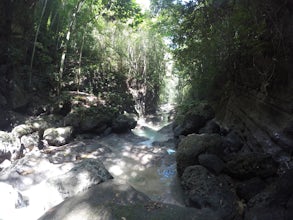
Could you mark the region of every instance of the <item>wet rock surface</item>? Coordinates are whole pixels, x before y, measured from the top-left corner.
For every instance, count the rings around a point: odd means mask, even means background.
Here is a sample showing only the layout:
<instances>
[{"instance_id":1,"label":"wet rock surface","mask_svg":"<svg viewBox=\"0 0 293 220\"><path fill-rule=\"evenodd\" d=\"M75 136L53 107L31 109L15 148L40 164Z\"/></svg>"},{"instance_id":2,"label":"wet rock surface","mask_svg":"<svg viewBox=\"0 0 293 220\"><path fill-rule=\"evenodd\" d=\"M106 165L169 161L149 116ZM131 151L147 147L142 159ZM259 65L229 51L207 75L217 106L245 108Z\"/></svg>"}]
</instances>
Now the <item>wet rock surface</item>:
<instances>
[{"instance_id":1,"label":"wet rock surface","mask_svg":"<svg viewBox=\"0 0 293 220\"><path fill-rule=\"evenodd\" d=\"M203 112L197 111L196 115L204 114L200 118L205 118L206 122L197 124L196 133L174 137L173 132L177 125L169 124L163 128L159 127L162 116L150 117L145 121L140 121L134 130L128 132L137 122L122 117L115 133L113 121L100 124L89 129L90 133L79 130L74 134L70 131L66 142L53 143L47 137L47 129L63 128L65 122L60 116L48 115L23 120L10 132L1 131L0 139L2 144L0 154L2 158L0 180L21 195L22 200L26 207L15 208L7 214L1 213L3 219L15 219L19 216L29 216L29 219L36 219L45 213L43 219L70 219L75 215L80 215L82 219L94 219L99 215L109 219L155 219L159 217L163 219L254 219L292 219L292 172L290 168L290 154L280 152L278 157L253 148L246 143L244 138L232 129L220 126L213 118L208 106ZM101 202L101 198L91 198L90 191L109 181L109 191L105 190L104 194L97 194L109 202L106 204ZM124 187L125 192L141 198L136 204L125 202L124 194L111 188ZM290 122L284 131L286 137L291 135ZM64 111L65 118L73 112ZM76 129L83 122L79 120ZM97 206L92 208L91 201ZM282 163L279 158L286 158ZM82 202L77 204L74 200ZM51 138L55 141L59 138ZM185 205L191 208L184 208Z\"/></svg>"},{"instance_id":2,"label":"wet rock surface","mask_svg":"<svg viewBox=\"0 0 293 220\"><path fill-rule=\"evenodd\" d=\"M181 184L185 195L185 205L197 208L204 208L209 207L214 211L223 219L242 219L249 220L253 219L257 220L274 219L286 220L292 218L292 186L289 186L292 178L292 155L288 151L289 136L292 134L290 121L284 129L284 135L280 133L271 136L269 141L258 129L254 128L258 133L254 134L254 138L258 136L262 143L255 141L252 142L251 136L243 136L239 127L235 130L227 127L223 127L216 123L214 119L204 124L198 123L199 129L193 130L193 134L190 134L177 137L177 145L178 149L176 154L177 170L181 180ZM283 146L285 150L281 150L276 144ZM174 127L175 132L178 127Z\"/></svg>"},{"instance_id":3,"label":"wet rock surface","mask_svg":"<svg viewBox=\"0 0 293 220\"><path fill-rule=\"evenodd\" d=\"M218 219L213 212L207 209L205 210L199 210L175 206L152 201L145 195L137 191L132 187L127 184L122 184L115 181L110 181L91 188L89 191L77 195L63 202L50 210L38 220L65 219L71 219L73 218L89 220L102 219L172 219L195 219L199 220L210 219Z\"/></svg>"},{"instance_id":4,"label":"wet rock surface","mask_svg":"<svg viewBox=\"0 0 293 220\"><path fill-rule=\"evenodd\" d=\"M122 188L128 184L132 186L132 191L125 191L131 194L135 188L135 193L147 198L143 203L133 204L124 204L122 198L113 193L118 190L99 192L100 198L92 198L92 200L99 199L96 212L103 216L104 210L106 198L110 197L115 199L107 204L107 215L120 219L124 216L128 216L126 210L132 210L128 218L153 218L157 215L175 219L182 218L186 215L188 219L198 218L203 219L207 216L214 216L212 211L195 210L191 208L182 208L183 204L180 186L176 176L175 149L172 130L170 125L161 129L155 123L150 127L146 124L142 124L132 132L120 134L111 133L106 136L98 136L94 134L77 134L69 143L54 147L50 141L43 139L46 129L51 128L59 128L58 123L44 123L46 120L35 120L26 125L29 129L20 129L18 137L25 149L29 149L21 158L4 167L0 174L0 181L11 185L22 194L28 203L27 207L13 210L7 215L1 213L1 218L6 220L15 219L19 216L29 219L37 219L47 211L63 201L72 198L89 190L96 187L112 178L119 182L119 186L114 184L113 187ZM84 213L83 204L80 210L80 214ZM39 147L41 141L44 147ZM38 138L38 146L35 146ZM74 211L76 207L70 207Z\"/></svg>"},{"instance_id":5,"label":"wet rock surface","mask_svg":"<svg viewBox=\"0 0 293 220\"><path fill-rule=\"evenodd\" d=\"M185 168L189 166L198 164L198 156L203 153L207 152L208 153L215 153L220 152L217 154L221 154L222 148L221 149L222 143L222 141L220 136L216 134L191 134L182 139L183 140L179 143L178 148L176 153L177 169L179 176L181 176L184 171Z\"/></svg>"}]
</instances>

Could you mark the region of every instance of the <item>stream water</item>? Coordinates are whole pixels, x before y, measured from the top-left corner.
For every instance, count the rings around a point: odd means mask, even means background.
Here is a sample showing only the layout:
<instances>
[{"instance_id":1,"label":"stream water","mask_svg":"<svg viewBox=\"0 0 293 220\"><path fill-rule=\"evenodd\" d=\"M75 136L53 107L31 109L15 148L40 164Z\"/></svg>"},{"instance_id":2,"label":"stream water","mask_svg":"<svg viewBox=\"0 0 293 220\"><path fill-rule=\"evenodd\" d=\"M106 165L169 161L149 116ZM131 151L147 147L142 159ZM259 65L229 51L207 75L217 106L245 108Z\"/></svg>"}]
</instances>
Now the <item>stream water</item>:
<instances>
[{"instance_id":1,"label":"stream water","mask_svg":"<svg viewBox=\"0 0 293 220\"><path fill-rule=\"evenodd\" d=\"M76 165L76 155L80 156L81 160L86 158L99 159L116 180L123 183L128 183L137 190L146 194L153 200L176 205L183 206L183 202L181 190L176 171L175 148L173 138L172 125L167 121L169 109L162 108L162 111L158 115L138 120L138 125L133 131L125 134L111 134L105 137L79 138L68 144L62 147L53 148L57 152L48 154L38 151L33 151L21 159L6 172L0 172L0 180L9 184L19 190L26 200L28 201L27 206L17 209L9 206L7 209L0 211L0 220L13 220L18 219L20 215L25 219L37 219L49 209L63 201L59 192L56 188L46 182L52 178L63 176ZM0 204L5 207L7 198L0 198Z\"/></svg>"},{"instance_id":2,"label":"stream water","mask_svg":"<svg viewBox=\"0 0 293 220\"><path fill-rule=\"evenodd\" d=\"M105 159L104 164L114 178L120 181L129 183L131 185L136 189L144 193L154 200L166 203L174 204L183 206L182 194L176 171L175 150L171 125L167 120L167 114L164 113L164 110L168 112L168 109L163 109L162 113L158 116L150 118L143 118L138 121L138 125L130 134L124 135L110 135L101 140L102 143L111 149L112 153Z\"/></svg>"}]
</instances>

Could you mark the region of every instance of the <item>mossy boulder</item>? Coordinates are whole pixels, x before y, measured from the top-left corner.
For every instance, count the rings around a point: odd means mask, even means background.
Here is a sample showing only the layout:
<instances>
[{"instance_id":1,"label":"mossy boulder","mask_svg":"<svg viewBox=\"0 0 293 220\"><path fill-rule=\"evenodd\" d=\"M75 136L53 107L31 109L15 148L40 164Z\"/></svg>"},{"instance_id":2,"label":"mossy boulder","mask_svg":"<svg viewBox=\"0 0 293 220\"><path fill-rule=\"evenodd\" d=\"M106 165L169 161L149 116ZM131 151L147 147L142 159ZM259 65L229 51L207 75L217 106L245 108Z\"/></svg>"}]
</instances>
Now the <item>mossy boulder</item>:
<instances>
[{"instance_id":1,"label":"mossy boulder","mask_svg":"<svg viewBox=\"0 0 293 220\"><path fill-rule=\"evenodd\" d=\"M176 153L177 169L178 175L181 176L184 171L186 167L194 165L199 164L198 160L198 156L203 153L211 153L217 155L221 155L223 151L222 144L222 139L220 135L216 134L191 134L184 138L183 138L181 142L179 143L178 148Z\"/></svg>"},{"instance_id":2,"label":"mossy boulder","mask_svg":"<svg viewBox=\"0 0 293 220\"><path fill-rule=\"evenodd\" d=\"M67 126L73 126L76 130L77 132L82 133L96 133L98 134L102 132L111 126L113 118L115 118L116 112L110 108L102 106L92 106L90 107L79 107L72 110L64 119L64 124Z\"/></svg>"}]
</instances>

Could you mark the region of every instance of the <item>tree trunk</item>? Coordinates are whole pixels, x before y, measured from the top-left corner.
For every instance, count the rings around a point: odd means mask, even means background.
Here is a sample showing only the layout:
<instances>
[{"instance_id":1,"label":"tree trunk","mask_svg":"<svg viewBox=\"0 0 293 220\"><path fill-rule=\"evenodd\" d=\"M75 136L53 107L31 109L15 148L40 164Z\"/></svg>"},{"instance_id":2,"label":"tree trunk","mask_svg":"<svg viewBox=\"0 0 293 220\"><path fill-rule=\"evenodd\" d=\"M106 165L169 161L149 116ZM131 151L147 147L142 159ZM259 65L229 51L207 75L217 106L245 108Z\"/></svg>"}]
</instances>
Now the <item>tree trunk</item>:
<instances>
[{"instance_id":1,"label":"tree trunk","mask_svg":"<svg viewBox=\"0 0 293 220\"><path fill-rule=\"evenodd\" d=\"M62 83L63 75L65 66L65 62L68 46L68 45L70 41L70 36L74 26L76 19L76 17L85 2L85 0L79 0L76 5L70 17L70 21L68 26L68 30L66 36L65 42L62 43L62 53L60 62L59 75L59 83L57 92L59 96L63 86Z\"/></svg>"},{"instance_id":2,"label":"tree trunk","mask_svg":"<svg viewBox=\"0 0 293 220\"><path fill-rule=\"evenodd\" d=\"M82 43L81 45L79 57L79 66L76 77L77 89L78 93L80 89L81 70L82 56L82 54L84 45L85 37L85 33L83 33Z\"/></svg>"}]
</instances>

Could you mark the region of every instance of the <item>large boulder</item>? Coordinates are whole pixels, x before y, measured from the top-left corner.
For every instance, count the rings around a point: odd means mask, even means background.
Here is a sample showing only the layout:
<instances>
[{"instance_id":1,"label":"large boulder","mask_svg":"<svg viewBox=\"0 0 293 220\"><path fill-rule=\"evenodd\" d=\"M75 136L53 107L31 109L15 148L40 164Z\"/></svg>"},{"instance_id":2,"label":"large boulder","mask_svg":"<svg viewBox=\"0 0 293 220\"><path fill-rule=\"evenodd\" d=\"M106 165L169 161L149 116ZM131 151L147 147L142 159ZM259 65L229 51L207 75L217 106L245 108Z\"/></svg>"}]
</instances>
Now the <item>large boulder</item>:
<instances>
[{"instance_id":1,"label":"large boulder","mask_svg":"<svg viewBox=\"0 0 293 220\"><path fill-rule=\"evenodd\" d=\"M105 107L99 107L93 106L89 108L83 108L81 107L72 109L72 110L64 119L64 124L67 126L73 126L77 132L82 133L95 133L99 134L103 132L111 125L113 116L113 112Z\"/></svg>"},{"instance_id":2,"label":"large boulder","mask_svg":"<svg viewBox=\"0 0 293 220\"><path fill-rule=\"evenodd\" d=\"M222 139L220 135L216 134L192 134L182 139L182 140L179 144L176 154L177 167L178 175L181 176L184 171L186 167L194 165L199 164L198 160L198 156L204 152L211 153L218 155L221 155L223 150L222 147Z\"/></svg>"},{"instance_id":3,"label":"large boulder","mask_svg":"<svg viewBox=\"0 0 293 220\"><path fill-rule=\"evenodd\" d=\"M47 141L49 145L60 146L68 143L72 137L73 133L73 127L69 126L68 127L50 128L45 130L43 136L44 140L46 140Z\"/></svg>"},{"instance_id":4,"label":"large boulder","mask_svg":"<svg viewBox=\"0 0 293 220\"><path fill-rule=\"evenodd\" d=\"M86 190L92 186L106 181L113 178L109 172L106 169L101 161L93 159L86 159L77 164L69 171L63 175L48 180L47 183L52 187L56 188L60 194L63 199L70 197L78 193Z\"/></svg>"},{"instance_id":5,"label":"large boulder","mask_svg":"<svg viewBox=\"0 0 293 220\"><path fill-rule=\"evenodd\" d=\"M227 160L226 166L224 170L224 172L228 174L228 175L237 179L249 179L255 177L261 177L265 178L270 177L276 174L278 166L277 165L270 155L261 153L249 153L245 154L239 154L233 155L233 156L228 162Z\"/></svg>"},{"instance_id":6,"label":"large boulder","mask_svg":"<svg viewBox=\"0 0 293 220\"><path fill-rule=\"evenodd\" d=\"M188 112L186 114L181 122L174 125L174 133L175 137L179 137L181 135L187 135L193 133L197 133L201 127L202 128L205 125L207 121L211 120L215 115L213 108L209 105L205 103L200 103Z\"/></svg>"},{"instance_id":7,"label":"large boulder","mask_svg":"<svg viewBox=\"0 0 293 220\"><path fill-rule=\"evenodd\" d=\"M200 210L159 203L151 201L147 196L142 193L137 191L131 186L113 180L94 186L87 191L79 194L66 200L43 215L39 220L64 219L100 220L101 219L105 220L138 219L144 220L153 219L168 219L175 220L179 219L186 220L194 219L199 220L204 220L208 219L219 220L220 218L215 215L212 211L208 209Z\"/></svg>"},{"instance_id":8,"label":"large boulder","mask_svg":"<svg viewBox=\"0 0 293 220\"><path fill-rule=\"evenodd\" d=\"M237 203L238 199L235 193L231 189L229 182L224 178L217 177L211 173L205 168L199 165L194 165L196 166L191 166L185 169L184 174L183 172L181 183L186 196L188 200L187 205L200 209L210 208L217 213L217 215L223 219L228 220L236 219L237 216L239 216Z\"/></svg>"},{"instance_id":9,"label":"large boulder","mask_svg":"<svg viewBox=\"0 0 293 220\"><path fill-rule=\"evenodd\" d=\"M113 132L118 133L122 133L127 132L136 127L137 123L137 122L133 117L126 115L120 115L113 121L112 128Z\"/></svg>"}]
</instances>

